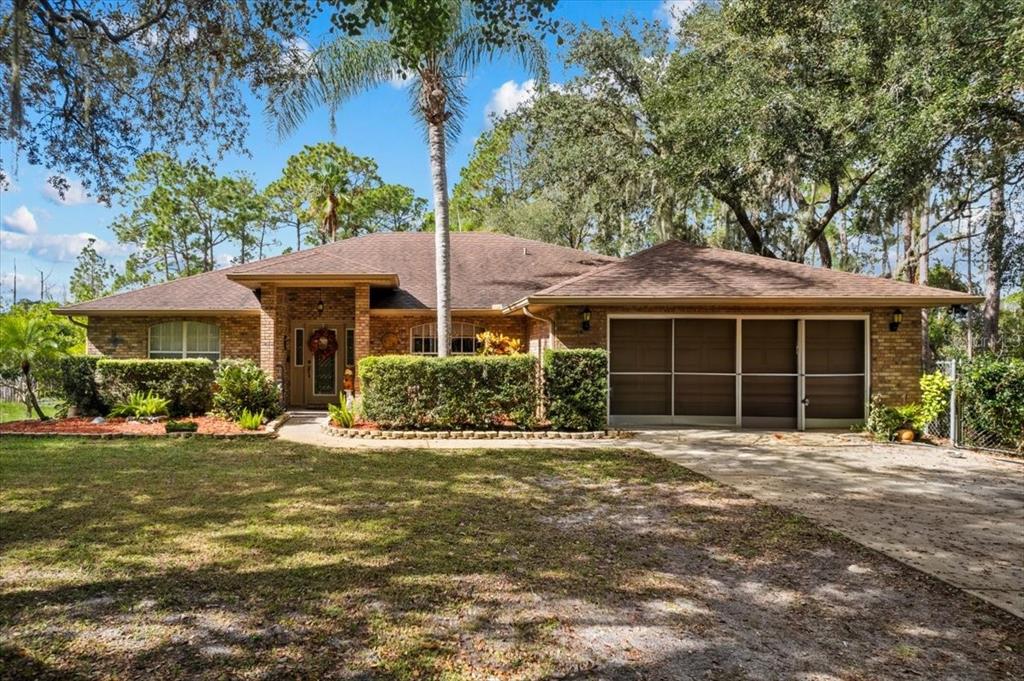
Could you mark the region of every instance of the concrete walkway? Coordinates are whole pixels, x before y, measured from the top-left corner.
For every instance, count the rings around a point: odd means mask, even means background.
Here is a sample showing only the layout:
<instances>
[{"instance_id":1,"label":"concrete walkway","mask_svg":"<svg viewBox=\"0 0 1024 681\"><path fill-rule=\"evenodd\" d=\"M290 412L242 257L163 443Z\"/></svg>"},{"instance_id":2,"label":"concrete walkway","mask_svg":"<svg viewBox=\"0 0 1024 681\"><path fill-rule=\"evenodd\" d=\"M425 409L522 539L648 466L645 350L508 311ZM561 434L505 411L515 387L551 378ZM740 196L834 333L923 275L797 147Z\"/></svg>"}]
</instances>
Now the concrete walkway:
<instances>
[{"instance_id":1,"label":"concrete walkway","mask_svg":"<svg viewBox=\"0 0 1024 681\"><path fill-rule=\"evenodd\" d=\"M467 448L635 447L646 450L775 505L792 509L869 547L911 565L1024 618L1024 462L984 454L924 446L877 444L850 433L782 433L694 429L641 432L631 440L370 440L337 438L320 432L324 414L297 414L279 431L282 439L329 447L375 449L394 447L446 449Z\"/></svg>"}]
</instances>

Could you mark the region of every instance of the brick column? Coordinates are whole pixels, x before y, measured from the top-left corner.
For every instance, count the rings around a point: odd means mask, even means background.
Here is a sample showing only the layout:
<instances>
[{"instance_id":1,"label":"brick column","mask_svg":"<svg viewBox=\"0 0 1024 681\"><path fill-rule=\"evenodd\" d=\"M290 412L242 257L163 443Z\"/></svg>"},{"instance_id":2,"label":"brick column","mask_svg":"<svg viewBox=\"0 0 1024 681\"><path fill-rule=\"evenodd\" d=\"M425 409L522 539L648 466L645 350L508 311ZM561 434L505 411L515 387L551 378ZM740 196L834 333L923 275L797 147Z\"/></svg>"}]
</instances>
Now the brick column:
<instances>
[{"instance_id":1,"label":"brick column","mask_svg":"<svg viewBox=\"0 0 1024 681\"><path fill-rule=\"evenodd\" d=\"M360 391L358 371L358 361L370 355L370 289L368 284L355 284L354 322L355 350L356 380L355 384L356 392Z\"/></svg>"},{"instance_id":2,"label":"brick column","mask_svg":"<svg viewBox=\"0 0 1024 681\"><path fill-rule=\"evenodd\" d=\"M259 364L264 372L282 387L282 397L284 393L283 378L278 370L280 363L280 358L282 342L279 336L285 331L278 322L278 309L277 290L275 284L262 285L261 294Z\"/></svg>"}]
</instances>

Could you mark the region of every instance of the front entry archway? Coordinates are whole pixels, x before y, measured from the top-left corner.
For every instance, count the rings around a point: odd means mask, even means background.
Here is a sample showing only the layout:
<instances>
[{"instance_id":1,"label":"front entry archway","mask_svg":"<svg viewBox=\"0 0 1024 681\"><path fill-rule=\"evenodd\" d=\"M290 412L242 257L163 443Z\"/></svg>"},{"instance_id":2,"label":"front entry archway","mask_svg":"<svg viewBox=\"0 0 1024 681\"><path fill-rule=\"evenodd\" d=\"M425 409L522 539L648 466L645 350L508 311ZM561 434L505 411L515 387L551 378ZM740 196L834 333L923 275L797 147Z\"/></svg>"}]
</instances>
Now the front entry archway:
<instances>
[{"instance_id":1,"label":"front entry archway","mask_svg":"<svg viewBox=\"0 0 1024 681\"><path fill-rule=\"evenodd\" d=\"M290 335L291 345L290 358L289 404L294 407L323 408L329 403L338 401L338 394L345 389L346 370L353 358L351 322L336 320L307 320L293 323ZM336 349L331 353L315 352L310 346L311 341L324 336L325 331L333 336Z\"/></svg>"}]
</instances>

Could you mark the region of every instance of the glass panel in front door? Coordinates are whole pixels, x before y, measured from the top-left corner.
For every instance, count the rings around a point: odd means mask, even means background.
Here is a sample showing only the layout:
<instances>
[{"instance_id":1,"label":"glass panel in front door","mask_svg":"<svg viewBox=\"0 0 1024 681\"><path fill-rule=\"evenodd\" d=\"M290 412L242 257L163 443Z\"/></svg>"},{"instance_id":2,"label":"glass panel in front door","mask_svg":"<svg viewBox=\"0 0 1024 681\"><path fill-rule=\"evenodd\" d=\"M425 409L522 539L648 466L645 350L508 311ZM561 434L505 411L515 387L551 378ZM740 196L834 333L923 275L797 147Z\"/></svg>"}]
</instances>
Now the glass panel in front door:
<instances>
[{"instance_id":1,"label":"glass panel in front door","mask_svg":"<svg viewBox=\"0 0 1024 681\"><path fill-rule=\"evenodd\" d=\"M322 358L315 353L311 353L313 356L313 392L317 395L333 395L337 394L336 378L337 372L337 351L328 357Z\"/></svg>"}]
</instances>

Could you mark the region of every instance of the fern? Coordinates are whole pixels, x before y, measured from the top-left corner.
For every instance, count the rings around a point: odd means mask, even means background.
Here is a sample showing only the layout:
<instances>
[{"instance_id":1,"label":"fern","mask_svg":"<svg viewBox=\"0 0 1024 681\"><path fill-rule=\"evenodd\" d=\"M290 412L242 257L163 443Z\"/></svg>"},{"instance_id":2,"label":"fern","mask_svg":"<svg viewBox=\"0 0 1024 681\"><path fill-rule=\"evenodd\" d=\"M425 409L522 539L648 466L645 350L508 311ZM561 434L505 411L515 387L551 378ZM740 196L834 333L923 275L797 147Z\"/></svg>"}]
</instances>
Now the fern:
<instances>
[{"instance_id":1,"label":"fern","mask_svg":"<svg viewBox=\"0 0 1024 681\"><path fill-rule=\"evenodd\" d=\"M121 417L153 417L167 414L170 400L160 397L150 391L145 394L141 392L133 392L126 402L118 403L110 412L110 416Z\"/></svg>"},{"instance_id":2,"label":"fern","mask_svg":"<svg viewBox=\"0 0 1024 681\"><path fill-rule=\"evenodd\" d=\"M239 418L238 423L241 428L245 430L257 430L262 425L264 417L264 411L252 412L247 409L243 409Z\"/></svg>"}]
</instances>

